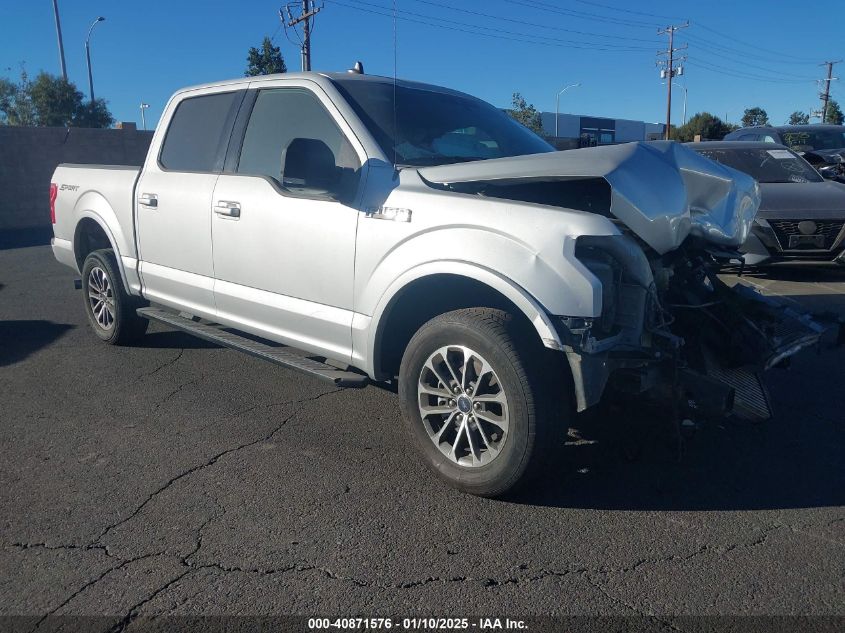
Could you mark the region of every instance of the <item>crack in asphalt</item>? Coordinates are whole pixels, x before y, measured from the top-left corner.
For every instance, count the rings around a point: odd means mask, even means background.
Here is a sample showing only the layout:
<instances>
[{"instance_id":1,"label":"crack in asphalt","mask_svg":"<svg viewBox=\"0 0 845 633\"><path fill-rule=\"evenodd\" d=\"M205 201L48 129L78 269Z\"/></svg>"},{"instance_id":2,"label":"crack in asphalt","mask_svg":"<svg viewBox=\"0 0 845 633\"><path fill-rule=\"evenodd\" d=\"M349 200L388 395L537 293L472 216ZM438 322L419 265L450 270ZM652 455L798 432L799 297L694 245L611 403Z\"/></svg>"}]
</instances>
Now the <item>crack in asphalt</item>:
<instances>
[{"instance_id":1,"label":"crack in asphalt","mask_svg":"<svg viewBox=\"0 0 845 633\"><path fill-rule=\"evenodd\" d=\"M185 348L180 348L177 355L173 358L166 361L151 371L140 375L137 379L142 379L154 375L160 371L174 364L180 360L185 352Z\"/></svg>"},{"instance_id":2,"label":"crack in asphalt","mask_svg":"<svg viewBox=\"0 0 845 633\"><path fill-rule=\"evenodd\" d=\"M175 390L169 392L160 400L156 403L152 413L155 414L165 403L185 389L185 388L203 381L206 377L206 375L203 371L199 376L178 384Z\"/></svg>"},{"instance_id":3,"label":"crack in asphalt","mask_svg":"<svg viewBox=\"0 0 845 633\"><path fill-rule=\"evenodd\" d=\"M586 572L580 575L594 588L615 604L631 611L639 617L656 621L668 629L682 633L682 629L679 628L670 621L665 619L626 601L619 597L609 592L603 585L592 578L588 572Z\"/></svg>"},{"instance_id":4,"label":"crack in asphalt","mask_svg":"<svg viewBox=\"0 0 845 633\"><path fill-rule=\"evenodd\" d=\"M52 545L45 542L30 543L24 542L13 542L8 547L14 547L22 550L35 549L58 550L102 551L108 557L120 560L125 560L111 553L106 545L93 543L80 545L78 544L58 544Z\"/></svg>"},{"instance_id":5,"label":"crack in asphalt","mask_svg":"<svg viewBox=\"0 0 845 633\"><path fill-rule=\"evenodd\" d=\"M204 462L193 466L171 478L151 494L128 515L122 519L104 528L92 543L97 543L113 530L133 519L151 502L160 494L167 490L172 485L190 475L213 465L223 457L269 440L300 412L296 410L281 421L270 433L258 438L218 452ZM285 404L294 405L314 401L324 396L339 392L340 388L308 398L286 402ZM243 412L237 412L234 416L239 417Z\"/></svg>"},{"instance_id":6,"label":"crack in asphalt","mask_svg":"<svg viewBox=\"0 0 845 633\"><path fill-rule=\"evenodd\" d=\"M594 575L606 577L617 574L636 573L643 565L688 561L708 553L722 554L744 547L752 548L763 545L771 532L790 527L785 525L773 525L766 528L760 536L752 542L733 544L720 548L703 546L686 555L673 554L669 556L638 560L633 564L617 568L597 568L581 567L563 570L540 569L536 573L512 576L500 579L489 577L453 576L446 577L434 576L398 583L383 583L339 574L326 567L305 563L294 563L278 567L250 567L228 566L218 562L198 562L194 560L202 548L204 532L209 525L226 514L226 508L212 498L219 511L205 520L196 528L192 550L177 559L185 570L151 592L132 606L120 620L110 629L110 633L122 633L138 616L141 608L188 576L203 570L212 572L254 574L263 576L291 573L316 572L331 580L353 583L357 587L398 590L411 589L434 583L477 583L489 589L511 585L537 582L547 578L577 575L612 602L641 617L652 619L669 630L682 631L672 622L654 613L652 608L630 603L608 590L604 583L597 580ZM164 551L123 560L82 585L62 602L43 616L30 631L35 630L51 615L68 604L76 597L108 576L112 572L147 558L165 556ZM21 549L41 548L48 549L95 549L105 551L105 546L97 544L89 546L53 546L42 543L14 543ZM272 432L261 439L268 439L284 425L284 421ZM293 413L286 420L292 419L297 413Z\"/></svg>"},{"instance_id":7,"label":"crack in asphalt","mask_svg":"<svg viewBox=\"0 0 845 633\"><path fill-rule=\"evenodd\" d=\"M80 594L106 577L110 573L133 563L150 557L161 556L165 552L160 552L124 559L111 553L106 545L99 542L111 531L135 518L149 503L175 483L194 473L213 465L223 457L269 440L300 412L299 408L287 416L268 433L256 439L219 452L208 459L181 472L167 481L137 506L131 513L120 520L107 526L92 542L85 544L63 544L51 545L44 542L33 543L19 542L12 543L10 547L16 547L22 550L33 549L60 550L102 551L107 556L121 561L104 571L95 578L88 581L71 593L65 600L42 616L30 631L35 630L51 615L68 604ZM225 508L213 499L221 512L205 521L197 530L197 535L193 550L180 558L180 563L188 568L185 572L156 590L146 598L132 607L113 630L122 631L136 616L137 610L183 577L201 568L190 563L188 559L195 555L200 549L202 545L203 530L213 521L225 514ZM235 418L258 408L300 404L317 400L326 396L343 390L335 389L306 398L256 406L235 413Z\"/></svg>"},{"instance_id":8,"label":"crack in asphalt","mask_svg":"<svg viewBox=\"0 0 845 633\"><path fill-rule=\"evenodd\" d=\"M87 582L77 589L61 603L43 615L30 630L31 633L40 627L45 620L68 604L75 598L90 587L98 583L111 573L115 571L123 568L132 563L145 559L163 555L160 551L159 553L147 554L129 559L125 559L120 563L109 568L101 573L93 579Z\"/></svg>"},{"instance_id":9,"label":"crack in asphalt","mask_svg":"<svg viewBox=\"0 0 845 633\"><path fill-rule=\"evenodd\" d=\"M152 592L151 594L131 607L121 620L110 629L110 633L119 633L126 630L133 620L138 617L138 611L141 607L154 599L158 595L177 583L194 570L188 569Z\"/></svg>"}]
</instances>

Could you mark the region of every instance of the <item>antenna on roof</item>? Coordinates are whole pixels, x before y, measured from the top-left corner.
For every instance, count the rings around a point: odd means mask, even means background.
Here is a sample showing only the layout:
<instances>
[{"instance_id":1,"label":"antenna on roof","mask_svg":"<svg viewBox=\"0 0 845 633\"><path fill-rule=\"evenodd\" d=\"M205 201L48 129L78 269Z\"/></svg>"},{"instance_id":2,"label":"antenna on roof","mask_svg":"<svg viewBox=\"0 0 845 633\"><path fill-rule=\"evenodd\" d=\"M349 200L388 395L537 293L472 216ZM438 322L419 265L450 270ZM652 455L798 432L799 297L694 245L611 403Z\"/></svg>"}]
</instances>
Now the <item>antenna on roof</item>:
<instances>
[{"instance_id":1,"label":"antenna on roof","mask_svg":"<svg viewBox=\"0 0 845 633\"><path fill-rule=\"evenodd\" d=\"M348 73L355 74L364 74L364 69L363 65L361 61L356 61L353 67L347 70Z\"/></svg>"},{"instance_id":2,"label":"antenna on roof","mask_svg":"<svg viewBox=\"0 0 845 633\"><path fill-rule=\"evenodd\" d=\"M393 161L394 171L396 168L396 146L398 142L397 117L397 102L396 98L397 70L397 17L396 0L392 0L393 32L394 64L393 75Z\"/></svg>"}]
</instances>

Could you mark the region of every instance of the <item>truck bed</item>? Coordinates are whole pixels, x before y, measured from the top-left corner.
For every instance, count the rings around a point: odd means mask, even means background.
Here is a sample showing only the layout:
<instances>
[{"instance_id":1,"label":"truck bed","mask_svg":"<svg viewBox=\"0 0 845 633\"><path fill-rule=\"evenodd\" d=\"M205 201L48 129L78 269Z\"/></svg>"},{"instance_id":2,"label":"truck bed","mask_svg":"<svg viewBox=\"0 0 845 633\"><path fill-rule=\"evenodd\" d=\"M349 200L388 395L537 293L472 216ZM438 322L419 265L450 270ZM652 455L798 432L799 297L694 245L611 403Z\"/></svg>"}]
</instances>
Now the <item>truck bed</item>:
<instances>
[{"instance_id":1,"label":"truck bed","mask_svg":"<svg viewBox=\"0 0 845 633\"><path fill-rule=\"evenodd\" d=\"M108 232L110 241L122 256L121 266L134 266L137 259L133 220L134 206L134 192L141 168L136 166L60 164L54 173L52 183L56 185L55 218L53 227L54 237L52 241L54 254L61 262L79 269L73 253L73 245L76 228L85 217L97 221Z\"/></svg>"}]
</instances>

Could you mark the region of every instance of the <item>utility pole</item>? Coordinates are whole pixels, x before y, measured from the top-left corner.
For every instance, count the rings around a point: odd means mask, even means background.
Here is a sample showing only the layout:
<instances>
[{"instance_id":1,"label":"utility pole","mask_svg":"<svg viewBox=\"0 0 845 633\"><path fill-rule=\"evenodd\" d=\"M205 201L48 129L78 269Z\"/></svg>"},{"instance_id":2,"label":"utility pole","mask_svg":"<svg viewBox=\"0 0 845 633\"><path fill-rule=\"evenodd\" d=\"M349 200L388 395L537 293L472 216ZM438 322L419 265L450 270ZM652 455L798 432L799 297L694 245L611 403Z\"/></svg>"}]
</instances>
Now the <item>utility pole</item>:
<instances>
[{"instance_id":1,"label":"utility pole","mask_svg":"<svg viewBox=\"0 0 845 633\"><path fill-rule=\"evenodd\" d=\"M285 6L287 12L288 18L287 26L291 27L295 29L298 24L302 23L301 52L301 61L302 71L311 71L311 45L310 40L314 16L322 10L323 6L318 7L314 6L313 0L302 0L301 5L301 15L294 17L291 12L290 5Z\"/></svg>"},{"instance_id":2,"label":"utility pole","mask_svg":"<svg viewBox=\"0 0 845 633\"><path fill-rule=\"evenodd\" d=\"M828 104L830 97L830 87L831 81L838 79L832 76L833 66L838 63L840 63L844 60L839 60L835 61L828 61L819 65L822 66L827 66L827 79L820 80L825 82L824 92L819 95L822 101L821 122L823 124L827 122L827 116Z\"/></svg>"},{"instance_id":3,"label":"utility pole","mask_svg":"<svg viewBox=\"0 0 845 633\"><path fill-rule=\"evenodd\" d=\"M57 0L53 0L53 5L56 28L58 43L60 58L60 62L62 77L65 82L67 81L67 75L62 35L59 13L58 9Z\"/></svg>"},{"instance_id":4,"label":"utility pole","mask_svg":"<svg viewBox=\"0 0 845 633\"><path fill-rule=\"evenodd\" d=\"M686 49L686 45L678 48L674 48L674 35L675 31L689 27L689 21L681 25L671 25L664 29L658 30L658 35L668 34L669 38L667 51L659 51L657 55L668 54L668 60L658 60L657 66L665 66L661 71L661 78L667 79L667 102L666 125L664 136L665 140L670 140L671 118L672 78L683 74L683 66L675 67L675 58L674 54L679 51ZM677 60L679 62L683 62L686 58L684 57Z\"/></svg>"}]
</instances>

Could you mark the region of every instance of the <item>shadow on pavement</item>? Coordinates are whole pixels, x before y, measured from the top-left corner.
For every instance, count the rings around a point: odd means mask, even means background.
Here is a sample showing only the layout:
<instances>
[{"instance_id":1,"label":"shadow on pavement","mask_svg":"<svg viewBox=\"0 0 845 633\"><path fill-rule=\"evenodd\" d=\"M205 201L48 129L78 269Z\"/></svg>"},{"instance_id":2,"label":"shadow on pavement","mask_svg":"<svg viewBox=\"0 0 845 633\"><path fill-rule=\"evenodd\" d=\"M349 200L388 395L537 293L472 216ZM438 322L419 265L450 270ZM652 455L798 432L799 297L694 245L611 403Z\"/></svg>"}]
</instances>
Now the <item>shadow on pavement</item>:
<instances>
[{"instance_id":1,"label":"shadow on pavement","mask_svg":"<svg viewBox=\"0 0 845 633\"><path fill-rule=\"evenodd\" d=\"M649 419L647 410L630 407L613 413L605 410L577 420L570 428L568 442L557 455L557 460L537 487L511 500L517 503L556 507L640 511L730 511L822 507L845 505L845 462L842 458L845 433L841 421L845 416L832 413L826 421L818 415L815 398L807 404L807 414L798 418L784 411L768 422L758 424L729 420L705 425L691 438L681 440L679 457L678 436L673 426L657 412ZM827 393L819 398L831 398L834 394Z\"/></svg>"},{"instance_id":2,"label":"shadow on pavement","mask_svg":"<svg viewBox=\"0 0 845 633\"><path fill-rule=\"evenodd\" d=\"M0 322L0 367L8 366L20 362L39 350L51 344L75 326L69 324L55 323L44 320L9 320Z\"/></svg>"}]
</instances>

